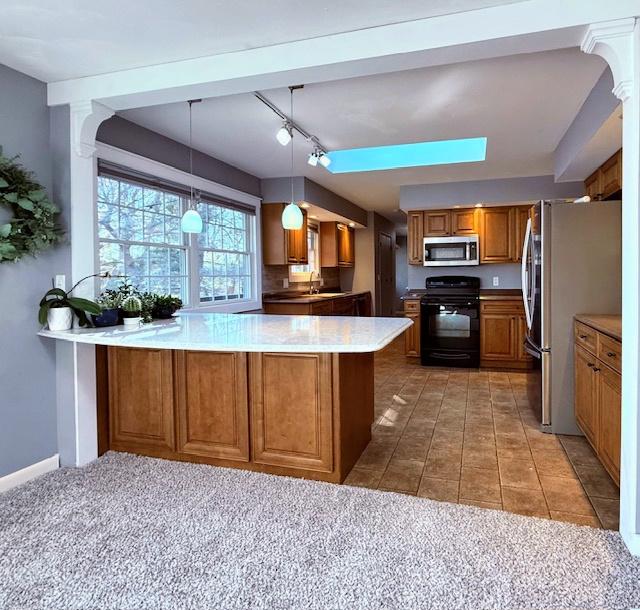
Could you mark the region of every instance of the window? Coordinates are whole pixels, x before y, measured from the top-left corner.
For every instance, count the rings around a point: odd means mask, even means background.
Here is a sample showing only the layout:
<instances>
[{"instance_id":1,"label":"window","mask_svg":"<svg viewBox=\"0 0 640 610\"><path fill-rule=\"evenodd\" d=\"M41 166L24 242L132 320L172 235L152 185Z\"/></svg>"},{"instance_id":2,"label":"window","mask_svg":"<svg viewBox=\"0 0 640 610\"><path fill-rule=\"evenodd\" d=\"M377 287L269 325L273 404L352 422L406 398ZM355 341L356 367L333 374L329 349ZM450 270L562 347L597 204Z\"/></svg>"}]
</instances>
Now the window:
<instances>
[{"instance_id":1,"label":"window","mask_svg":"<svg viewBox=\"0 0 640 610\"><path fill-rule=\"evenodd\" d=\"M189 200L180 190L150 185L144 181L105 172L98 176L97 193L99 253L100 272L108 271L115 275L126 275L139 290L177 296L192 306L245 301L254 298L255 258L255 244L253 238L255 218L250 212L203 200L198 203L198 210L203 220L203 232L190 238L181 231L180 220ZM102 289L120 284L121 278L112 278L103 282Z\"/></svg>"},{"instance_id":2,"label":"window","mask_svg":"<svg viewBox=\"0 0 640 610\"><path fill-rule=\"evenodd\" d=\"M175 295L188 302L187 247L184 236L180 229L180 221L184 204L183 198L174 194L101 175L98 179L98 227L100 272L108 271L116 275L127 275L139 290ZM103 285L102 289L118 284L121 280L113 277Z\"/></svg>"},{"instance_id":3,"label":"window","mask_svg":"<svg viewBox=\"0 0 640 610\"><path fill-rule=\"evenodd\" d=\"M198 252L200 283L199 298L201 303L251 298L251 286L250 219L248 214L213 204L202 202L197 206L203 220L203 231L198 237Z\"/></svg>"},{"instance_id":4,"label":"window","mask_svg":"<svg viewBox=\"0 0 640 610\"><path fill-rule=\"evenodd\" d=\"M308 264L304 265L293 265L289 266L289 281L296 282L310 281L312 271L315 279L319 278L321 269L320 265L319 246L319 235L316 227L309 227L307 231L308 251Z\"/></svg>"}]
</instances>

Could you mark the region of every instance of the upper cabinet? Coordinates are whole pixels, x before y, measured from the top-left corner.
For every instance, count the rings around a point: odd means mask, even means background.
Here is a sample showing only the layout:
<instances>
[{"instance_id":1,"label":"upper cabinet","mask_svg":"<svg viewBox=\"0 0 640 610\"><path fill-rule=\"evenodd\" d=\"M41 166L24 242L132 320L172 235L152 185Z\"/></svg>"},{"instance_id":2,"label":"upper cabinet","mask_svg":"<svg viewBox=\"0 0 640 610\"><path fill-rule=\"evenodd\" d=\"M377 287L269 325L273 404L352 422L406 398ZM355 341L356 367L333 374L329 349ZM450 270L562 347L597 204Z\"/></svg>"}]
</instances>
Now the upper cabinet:
<instances>
[{"instance_id":1,"label":"upper cabinet","mask_svg":"<svg viewBox=\"0 0 640 610\"><path fill-rule=\"evenodd\" d=\"M336 222L320 222L320 259L322 267L353 267L355 262L355 233L354 229L342 223Z\"/></svg>"},{"instance_id":2,"label":"upper cabinet","mask_svg":"<svg viewBox=\"0 0 640 610\"><path fill-rule=\"evenodd\" d=\"M262 228L263 258L263 264L272 265L308 264L307 230L307 216L305 211L301 210L303 214L303 224L300 230L285 230L282 226L281 216L285 206L285 203L268 203L261 206Z\"/></svg>"},{"instance_id":3,"label":"upper cabinet","mask_svg":"<svg viewBox=\"0 0 640 610\"><path fill-rule=\"evenodd\" d=\"M408 212L408 225L407 258L409 264L418 265L423 264L423 238L428 237L478 235L480 250L480 263L513 263L521 260L526 225L530 214L531 206L509 206L439 210L413 211Z\"/></svg>"},{"instance_id":4,"label":"upper cabinet","mask_svg":"<svg viewBox=\"0 0 640 610\"><path fill-rule=\"evenodd\" d=\"M585 180L585 188L586 194L593 200L604 200L612 198L619 198L622 187L622 149L620 149Z\"/></svg>"}]
</instances>

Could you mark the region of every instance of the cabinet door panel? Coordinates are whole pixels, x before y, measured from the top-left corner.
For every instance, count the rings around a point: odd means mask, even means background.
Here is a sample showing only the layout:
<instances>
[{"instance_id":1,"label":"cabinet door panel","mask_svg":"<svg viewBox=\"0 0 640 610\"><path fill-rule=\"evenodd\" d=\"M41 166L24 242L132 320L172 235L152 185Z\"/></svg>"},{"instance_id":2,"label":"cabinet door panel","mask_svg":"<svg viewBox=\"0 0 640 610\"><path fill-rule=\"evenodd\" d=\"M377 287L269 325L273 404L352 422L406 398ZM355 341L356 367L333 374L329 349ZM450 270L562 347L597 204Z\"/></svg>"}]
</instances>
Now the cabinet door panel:
<instances>
[{"instance_id":1,"label":"cabinet door panel","mask_svg":"<svg viewBox=\"0 0 640 610\"><path fill-rule=\"evenodd\" d=\"M518 360L522 362L531 362L533 359L526 350L524 346L525 339L527 335L527 329L525 315L519 315L517 319L516 351Z\"/></svg>"},{"instance_id":2,"label":"cabinet door panel","mask_svg":"<svg viewBox=\"0 0 640 610\"><path fill-rule=\"evenodd\" d=\"M328 472L333 470L332 405L332 379L331 354L302 354L252 353L250 357L250 368L253 460L258 463Z\"/></svg>"},{"instance_id":3,"label":"cabinet door panel","mask_svg":"<svg viewBox=\"0 0 640 610\"><path fill-rule=\"evenodd\" d=\"M424 236L443 236L450 235L450 221L451 219L449 210L442 210L438 211L424 211Z\"/></svg>"},{"instance_id":4,"label":"cabinet door panel","mask_svg":"<svg viewBox=\"0 0 640 610\"><path fill-rule=\"evenodd\" d=\"M451 235L468 235L477 233L476 209L473 208L469 209L457 209L451 210Z\"/></svg>"},{"instance_id":5,"label":"cabinet door panel","mask_svg":"<svg viewBox=\"0 0 640 610\"><path fill-rule=\"evenodd\" d=\"M420 356L420 314L419 313L405 313L405 316L413 321L413 325L405 331L405 354L408 356Z\"/></svg>"},{"instance_id":6,"label":"cabinet door panel","mask_svg":"<svg viewBox=\"0 0 640 610\"><path fill-rule=\"evenodd\" d=\"M514 209L514 219L513 260L519 263L522 259L522 253L524 244L524 240L527 223L530 216L531 208L528 206L521 206Z\"/></svg>"},{"instance_id":7,"label":"cabinet door panel","mask_svg":"<svg viewBox=\"0 0 640 610\"><path fill-rule=\"evenodd\" d=\"M420 265L423 263L423 247L424 227L423 220L424 216L422 211L408 213L408 224L407 255L409 264Z\"/></svg>"},{"instance_id":8,"label":"cabinet door panel","mask_svg":"<svg viewBox=\"0 0 640 610\"><path fill-rule=\"evenodd\" d=\"M506 207L498 207L494 208L482 208L480 215L480 263L503 263L512 261L513 249L512 208Z\"/></svg>"},{"instance_id":9,"label":"cabinet door panel","mask_svg":"<svg viewBox=\"0 0 640 610\"><path fill-rule=\"evenodd\" d=\"M126 449L128 445L161 449L174 449L174 438L173 386L172 369L172 351L162 350L108 347L109 382L110 440L112 449Z\"/></svg>"},{"instance_id":10,"label":"cabinet door panel","mask_svg":"<svg viewBox=\"0 0 640 610\"><path fill-rule=\"evenodd\" d=\"M354 231L352 228L339 224L337 228L338 244L338 265L341 267L351 267L354 263Z\"/></svg>"},{"instance_id":11,"label":"cabinet door panel","mask_svg":"<svg viewBox=\"0 0 640 610\"><path fill-rule=\"evenodd\" d=\"M605 199L622 189L622 151L619 151L605 162L600 168L602 192L602 197Z\"/></svg>"},{"instance_id":12,"label":"cabinet door panel","mask_svg":"<svg viewBox=\"0 0 640 610\"><path fill-rule=\"evenodd\" d=\"M480 354L481 360L497 360L512 361L516 359L515 339L516 333L516 316L507 314L482 314L480 321L481 353Z\"/></svg>"},{"instance_id":13,"label":"cabinet door panel","mask_svg":"<svg viewBox=\"0 0 640 610\"><path fill-rule=\"evenodd\" d=\"M575 344L575 390L574 394L576 419L580 427L585 434L587 438L596 449L598 445L597 440L598 413L597 406L596 377L593 369L596 363L595 358L590 354L579 346Z\"/></svg>"},{"instance_id":14,"label":"cabinet door panel","mask_svg":"<svg viewBox=\"0 0 640 610\"><path fill-rule=\"evenodd\" d=\"M620 468L621 426L621 378L619 374L602 365L598 365L601 369L598 373L598 403L599 409L598 454L602 461L614 480L619 484Z\"/></svg>"},{"instance_id":15,"label":"cabinet door panel","mask_svg":"<svg viewBox=\"0 0 640 610\"><path fill-rule=\"evenodd\" d=\"M246 381L246 353L184 351L176 352L178 391L178 450L182 453L243 461L249 461L248 405Z\"/></svg>"},{"instance_id":16,"label":"cabinet door panel","mask_svg":"<svg viewBox=\"0 0 640 610\"><path fill-rule=\"evenodd\" d=\"M585 179L585 194L589 196L593 201L602 199L602 177L600 169L598 169L591 175Z\"/></svg>"}]
</instances>

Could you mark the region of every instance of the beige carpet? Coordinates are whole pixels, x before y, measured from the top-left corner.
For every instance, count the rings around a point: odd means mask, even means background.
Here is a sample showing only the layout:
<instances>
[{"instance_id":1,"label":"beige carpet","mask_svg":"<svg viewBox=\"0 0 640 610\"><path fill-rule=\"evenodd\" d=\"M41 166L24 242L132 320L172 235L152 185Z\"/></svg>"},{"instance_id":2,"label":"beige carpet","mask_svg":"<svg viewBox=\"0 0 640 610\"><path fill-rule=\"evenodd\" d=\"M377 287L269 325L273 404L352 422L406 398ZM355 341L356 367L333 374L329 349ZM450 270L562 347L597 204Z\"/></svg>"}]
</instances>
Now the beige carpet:
<instances>
[{"instance_id":1,"label":"beige carpet","mask_svg":"<svg viewBox=\"0 0 640 610\"><path fill-rule=\"evenodd\" d=\"M260 608L625 608L640 606L640 562L629 555L617 533L483 509L430 501L404 495L112 453L85 468L59 470L0 496L0 608L105 609Z\"/></svg>"}]
</instances>

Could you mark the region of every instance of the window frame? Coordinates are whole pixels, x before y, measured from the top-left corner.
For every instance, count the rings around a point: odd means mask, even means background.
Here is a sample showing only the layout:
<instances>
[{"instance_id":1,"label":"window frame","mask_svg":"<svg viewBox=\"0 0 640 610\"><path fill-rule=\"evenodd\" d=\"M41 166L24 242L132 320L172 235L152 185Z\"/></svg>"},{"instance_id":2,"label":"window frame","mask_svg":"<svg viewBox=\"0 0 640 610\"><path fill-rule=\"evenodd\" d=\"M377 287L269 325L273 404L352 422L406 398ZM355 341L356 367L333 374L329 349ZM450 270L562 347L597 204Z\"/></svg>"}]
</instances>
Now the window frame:
<instances>
[{"instance_id":1,"label":"window frame","mask_svg":"<svg viewBox=\"0 0 640 610\"><path fill-rule=\"evenodd\" d=\"M308 239L308 234L311 233L315 234L315 254L314 259L316 264L314 269L307 271L294 270L295 267L307 267L310 265L291 265L288 267L289 273L289 282L310 282L310 275L313 271L313 281L318 281L321 277L320 243L320 238L319 227L309 224L307 227L307 241Z\"/></svg>"},{"instance_id":2,"label":"window frame","mask_svg":"<svg viewBox=\"0 0 640 610\"><path fill-rule=\"evenodd\" d=\"M136 172L141 172L162 180L166 180L188 188L193 188L231 202L237 202L240 207L251 208L247 213L247 237L250 254L249 259L251 270L251 297L247 299L235 299L200 303L199 245L197 234L188 234L185 239L187 280L187 301L181 312L210 312L233 313L260 309L262 300L261 253L261 234L257 229L260 225L260 197L202 178L145 157L97 141L97 158L111 163L115 163ZM96 270L99 270L99 244L109 240L99 238L97 204L97 181L98 175L96 171L94 210L95 252ZM120 243L124 240L112 240Z\"/></svg>"}]
</instances>

